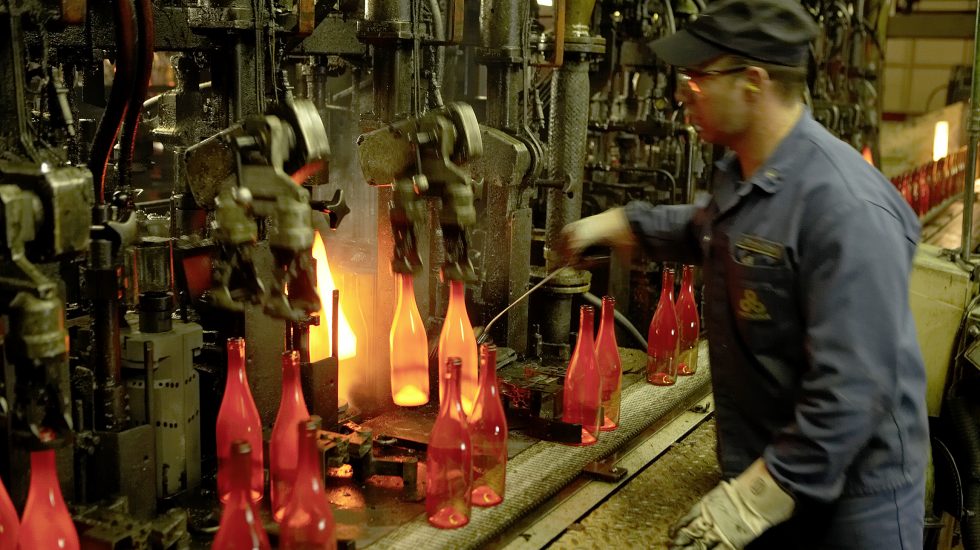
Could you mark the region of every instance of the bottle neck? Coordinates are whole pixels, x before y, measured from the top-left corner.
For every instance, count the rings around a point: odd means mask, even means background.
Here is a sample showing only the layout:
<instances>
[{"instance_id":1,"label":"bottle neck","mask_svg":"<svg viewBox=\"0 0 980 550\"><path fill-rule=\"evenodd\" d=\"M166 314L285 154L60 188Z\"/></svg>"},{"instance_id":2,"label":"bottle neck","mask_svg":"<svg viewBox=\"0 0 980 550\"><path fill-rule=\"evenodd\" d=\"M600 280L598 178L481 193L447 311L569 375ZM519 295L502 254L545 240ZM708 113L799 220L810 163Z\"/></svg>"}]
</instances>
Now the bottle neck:
<instances>
[{"instance_id":1,"label":"bottle neck","mask_svg":"<svg viewBox=\"0 0 980 550\"><path fill-rule=\"evenodd\" d=\"M674 275L671 270L665 270L663 275L662 282L661 299L673 300Z\"/></svg>"},{"instance_id":2,"label":"bottle neck","mask_svg":"<svg viewBox=\"0 0 980 550\"><path fill-rule=\"evenodd\" d=\"M462 281L450 280L450 286L448 310L456 313L460 312L460 308L465 308L465 286ZM449 314L447 310L447 317Z\"/></svg>"},{"instance_id":3,"label":"bottle neck","mask_svg":"<svg viewBox=\"0 0 980 550\"><path fill-rule=\"evenodd\" d=\"M685 266L682 277L682 291L693 290L693 269L689 266Z\"/></svg>"},{"instance_id":4,"label":"bottle neck","mask_svg":"<svg viewBox=\"0 0 980 550\"><path fill-rule=\"evenodd\" d=\"M611 326L614 321L615 305L615 300L607 297L602 299L602 304L600 328L600 331L603 325L607 325Z\"/></svg>"},{"instance_id":5,"label":"bottle neck","mask_svg":"<svg viewBox=\"0 0 980 550\"><path fill-rule=\"evenodd\" d=\"M399 305L411 299L414 299L414 288L412 274L399 274L400 283L398 299Z\"/></svg>"},{"instance_id":6,"label":"bottle neck","mask_svg":"<svg viewBox=\"0 0 980 550\"><path fill-rule=\"evenodd\" d=\"M462 409L460 380L461 374L461 364L449 364L444 375L445 387L445 391L443 400L440 410L440 415L458 416L462 419L463 413Z\"/></svg>"},{"instance_id":7,"label":"bottle neck","mask_svg":"<svg viewBox=\"0 0 980 550\"><path fill-rule=\"evenodd\" d=\"M282 396L281 400L284 405L288 400L295 401L303 399L300 377L298 355L295 351L284 354L282 361Z\"/></svg>"},{"instance_id":8,"label":"bottle neck","mask_svg":"<svg viewBox=\"0 0 980 550\"><path fill-rule=\"evenodd\" d=\"M297 484L304 490L311 490L318 493L321 487L320 470L317 442L318 430L304 422L300 428L300 453L298 465Z\"/></svg>"},{"instance_id":9,"label":"bottle neck","mask_svg":"<svg viewBox=\"0 0 980 550\"><path fill-rule=\"evenodd\" d=\"M580 314L580 318L579 333L575 353L578 353L583 346L590 349L594 346L594 339L593 335L594 329L594 313L592 308L582 307Z\"/></svg>"},{"instance_id":10,"label":"bottle neck","mask_svg":"<svg viewBox=\"0 0 980 550\"><path fill-rule=\"evenodd\" d=\"M227 351L228 355L227 376L227 383L226 388L232 385L244 385L246 381L246 375L244 365L244 341L241 339L233 339L229 341Z\"/></svg>"},{"instance_id":11,"label":"bottle neck","mask_svg":"<svg viewBox=\"0 0 980 550\"><path fill-rule=\"evenodd\" d=\"M31 485L36 486L40 489L50 489L53 487L58 487L60 492L60 487L57 475L57 470L54 450L31 452Z\"/></svg>"},{"instance_id":12,"label":"bottle neck","mask_svg":"<svg viewBox=\"0 0 980 550\"><path fill-rule=\"evenodd\" d=\"M232 499L239 498L245 501L250 501L251 491L251 449L244 450L239 447L243 443L233 443L231 465L230 463L232 486Z\"/></svg>"},{"instance_id":13,"label":"bottle neck","mask_svg":"<svg viewBox=\"0 0 980 550\"><path fill-rule=\"evenodd\" d=\"M497 380L496 373L496 349L490 349L488 350L483 350L481 360L482 358L481 386L488 387L486 388L496 387Z\"/></svg>"}]
</instances>

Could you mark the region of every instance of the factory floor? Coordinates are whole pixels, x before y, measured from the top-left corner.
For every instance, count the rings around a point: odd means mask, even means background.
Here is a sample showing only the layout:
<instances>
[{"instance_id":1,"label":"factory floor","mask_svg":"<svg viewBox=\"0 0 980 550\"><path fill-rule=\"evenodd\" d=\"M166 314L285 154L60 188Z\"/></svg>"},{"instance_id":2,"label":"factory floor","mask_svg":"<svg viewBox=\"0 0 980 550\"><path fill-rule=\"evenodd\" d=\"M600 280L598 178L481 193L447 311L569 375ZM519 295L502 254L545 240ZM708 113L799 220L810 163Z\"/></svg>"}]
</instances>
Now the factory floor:
<instances>
[{"instance_id":1,"label":"factory floor","mask_svg":"<svg viewBox=\"0 0 980 550\"><path fill-rule=\"evenodd\" d=\"M585 516L567 528L565 532L546 548L565 550L623 548L666 548L668 541L667 531L672 523L689 509L699 498L719 481L720 473L715 455L715 425L713 420L708 420L696 428Z\"/></svg>"}]
</instances>

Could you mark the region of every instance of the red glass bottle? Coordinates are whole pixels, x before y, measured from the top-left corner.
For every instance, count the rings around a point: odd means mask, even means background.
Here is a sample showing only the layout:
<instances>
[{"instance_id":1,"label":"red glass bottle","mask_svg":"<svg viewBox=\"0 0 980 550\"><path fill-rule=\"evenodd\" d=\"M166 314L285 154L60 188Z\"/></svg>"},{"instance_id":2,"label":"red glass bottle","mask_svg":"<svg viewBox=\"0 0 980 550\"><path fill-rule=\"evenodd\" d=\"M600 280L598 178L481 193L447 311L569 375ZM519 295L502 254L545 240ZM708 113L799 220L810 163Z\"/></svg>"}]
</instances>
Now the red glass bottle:
<instances>
[{"instance_id":1,"label":"red glass bottle","mask_svg":"<svg viewBox=\"0 0 980 550\"><path fill-rule=\"evenodd\" d=\"M496 370L496 346L484 344L480 349L480 384L473 412L468 418L469 430L473 451L473 476L472 504L485 507L494 506L502 501L504 496L507 455L508 426L497 383Z\"/></svg>"},{"instance_id":2,"label":"red glass bottle","mask_svg":"<svg viewBox=\"0 0 980 550\"><path fill-rule=\"evenodd\" d=\"M622 364L615 333L615 299L610 296L603 296L600 324L595 344L596 354L602 387L602 407L604 416L601 431L613 431L618 427L620 412L622 373Z\"/></svg>"},{"instance_id":3,"label":"red glass bottle","mask_svg":"<svg viewBox=\"0 0 980 550\"><path fill-rule=\"evenodd\" d=\"M447 529L458 528L468 524L471 510L472 468L472 450L469 432L460 396L462 361L457 357L451 357L444 371L441 386L446 388L444 397L441 401L440 411L430 434L426 463L426 512L429 523L438 528Z\"/></svg>"},{"instance_id":4,"label":"red glass bottle","mask_svg":"<svg viewBox=\"0 0 980 550\"><path fill-rule=\"evenodd\" d=\"M282 353L282 388L280 405L272 432L269 446L270 456L270 493L273 518L277 523L281 521L291 494L299 462L298 456L300 441L296 426L310 417L302 392L300 377L299 354L295 350Z\"/></svg>"},{"instance_id":5,"label":"red glass bottle","mask_svg":"<svg viewBox=\"0 0 980 550\"><path fill-rule=\"evenodd\" d=\"M236 439L228 445L226 470L229 486L228 499L225 503L217 534L212 545L212 550L271 550L271 546L255 505L252 499L252 478L254 462L250 443L241 439Z\"/></svg>"},{"instance_id":6,"label":"red glass bottle","mask_svg":"<svg viewBox=\"0 0 980 550\"><path fill-rule=\"evenodd\" d=\"M577 342L565 376L563 395L563 422L582 425L582 438L576 446L587 446L597 443L600 428L603 422L601 402L602 388L600 371L597 362L593 335L594 327L594 308L590 306L580 306L580 322Z\"/></svg>"},{"instance_id":7,"label":"red glass bottle","mask_svg":"<svg viewBox=\"0 0 980 550\"><path fill-rule=\"evenodd\" d=\"M429 399L428 348L426 332L416 302L412 274L398 274L394 276L398 282L397 303L389 335L390 353L390 372L392 397L395 404L401 406L418 406L427 403Z\"/></svg>"},{"instance_id":8,"label":"red glass bottle","mask_svg":"<svg viewBox=\"0 0 980 550\"><path fill-rule=\"evenodd\" d=\"M683 266L681 287L676 306L679 325L679 351L677 373L684 376L695 374L697 368L698 346L698 340L700 328L700 321L693 289L694 267L689 265Z\"/></svg>"},{"instance_id":9,"label":"red glass bottle","mask_svg":"<svg viewBox=\"0 0 980 550\"><path fill-rule=\"evenodd\" d=\"M323 483L323 476L318 442L321 419L315 416L297 424L294 428L300 440L299 463L293 491L280 526L280 535L279 550L336 550L337 544L334 519L331 504L326 495Z\"/></svg>"},{"instance_id":10,"label":"red glass bottle","mask_svg":"<svg viewBox=\"0 0 980 550\"><path fill-rule=\"evenodd\" d=\"M19 522L17 512L2 481L0 481L0 550L17 550L19 530Z\"/></svg>"},{"instance_id":11,"label":"red glass bottle","mask_svg":"<svg viewBox=\"0 0 980 550\"><path fill-rule=\"evenodd\" d=\"M460 395L464 413L468 415L472 412L478 388L478 362L476 338L466 309L465 298L465 287L463 281L449 280L450 292L447 311L439 341L439 363L441 368L448 365L448 357L460 357L462 364L462 371L460 379L461 391ZM445 389L444 384L440 382L440 399L444 397ZM440 372L440 381L445 381L444 372Z\"/></svg>"},{"instance_id":12,"label":"red glass bottle","mask_svg":"<svg viewBox=\"0 0 980 550\"><path fill-rule=\"evenodd\" d=\"M678 321L673 302L674 271L666 267L663 271L660 298L649 328L648 337L648 353L647 382L656 385L672 385L676 382L677 368L677 357L679 337Z\"/></svg>"},{"instance_id":13,"label":"red glass bottle","mask_svg":"<svg viewBox=\"0 0 980 550\"><path fill-rule=\"evenodd\" d=\"M24 550L55 549L60 550L79 550L80 546L78 535L63 498L59 484L54 450L31 452L31 477L29 490L19 531L18 548Z\"/></svg>"},{"instance_id":14,"label":"red glass bottle","mask_svg":"<svg viewBox=\"0 0 980 550\"><path fill-rule=\"evenodd\" d=\"M237 439L242 439L250 445L252 465L251 474L251 502L259 502L263 495L263 462L261 421L249 387L245 369L245 341L241 338L232 338L227 341L228 369L224 396L217 416L216 433L218 468L218 490L221 501L227 504L231 491L231 479L228 467L232 442Z\"/></svg>"}]
</instances>

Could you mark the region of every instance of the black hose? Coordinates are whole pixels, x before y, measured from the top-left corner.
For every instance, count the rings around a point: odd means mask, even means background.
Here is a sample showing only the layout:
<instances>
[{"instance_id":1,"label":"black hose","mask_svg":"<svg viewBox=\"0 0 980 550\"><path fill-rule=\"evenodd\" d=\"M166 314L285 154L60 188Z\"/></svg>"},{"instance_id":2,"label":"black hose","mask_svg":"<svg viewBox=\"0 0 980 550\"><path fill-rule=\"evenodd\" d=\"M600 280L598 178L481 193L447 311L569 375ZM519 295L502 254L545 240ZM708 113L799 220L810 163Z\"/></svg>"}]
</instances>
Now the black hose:
<instances>
[{"instance_id":1,"label":"black hose","mask_svg":"<svg viewBox=\"0 0 980 550\"><path fill-rule=\"evenodd\" d=\"M135 32L134 11L132 0L114 0L116 55L115 73L108 103L100 121L91 149L88 167L92 174L96 198L99 204L105 204L105 175L108 162L112 149L132 96L132 90L134 85L136 60L134 54Z\"/></svg>"},{"instance_id":2,"label":"black hose","mask_svg":"<svg viewBox=\"0 0 980 550\"><path fill-rule=\"evenodd\" d=\"M950 397L944 406L962 459L967 462L962 470L964 474L964 501L960 519L965 550L980 550L980 427L970 408L970 397Z\"/></svg>"},{"instance_id":3,"label":"black hose","mask_svg":"<svg viewBox=\"0 0 980 550\"><path fill-rule=\"evenodd\" d=\"M633 338L638 343L642 346L641 349L645 351L648 349L648 342L624 314L614 309L614 318ZM601 311L602 303L600 298L586 291L582 296L587 301Z\"/></svg>"},{"instance_id":4,"label":"black hose","mask_svg":"<svg viewBox=\"0 0 980 550\"><path fill-rule=\"evenodd\" d=\"M136 81L133 87L132 95L125 116L120 143L119 178L121 188L128 188L131 183L131 168L142 108L149 89L149 83L152 73L154 54L154 41L155 37L153 15L153 9L151 0L136 0L137 44L137 50L135 70Z\"/></svg>"}]
</instances>

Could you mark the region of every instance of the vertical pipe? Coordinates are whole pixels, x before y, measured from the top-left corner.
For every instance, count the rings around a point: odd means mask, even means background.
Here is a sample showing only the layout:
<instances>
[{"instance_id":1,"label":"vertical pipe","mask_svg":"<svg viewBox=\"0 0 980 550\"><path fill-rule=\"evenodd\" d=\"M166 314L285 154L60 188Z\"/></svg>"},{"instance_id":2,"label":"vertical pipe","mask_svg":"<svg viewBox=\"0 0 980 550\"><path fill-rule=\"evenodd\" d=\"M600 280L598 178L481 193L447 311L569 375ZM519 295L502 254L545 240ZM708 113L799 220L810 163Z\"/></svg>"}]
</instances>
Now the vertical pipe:
<instances>
[{"instance_id":1,"label":"vertical pipe","mask_svg":"<svg viewBox=\"0 0 980 550\"><path fill-rule=\"evenodd\" d=\"M138 127L143 104L146 99L152 74L155 35L154 31L153 8L150 0L136 0L137 43L138 49L135 61L134 73L135 81L132 91L132 96L127 110L125 114L120 147L119 174L120 188L126 188L131 185L131 164L133 160Z\"/></svg>"},{"instance_id":2,"label":"vertical pipe","mask_svg":"<svg viewBox=\"0 0 980 550\"><path fill-rule=\"evenodd\" d=\"M980 77L980 5L978 5L975 22L974 54L971 87L970 116L967 130L968 136L967 159L963 197L963 220L960 256L964 262L970 262L973 246L972 242L974 201L975 197L974 189L976 174L977 148L980 141L980 82L977 81Z\"/></svg>"}]
</instances>

